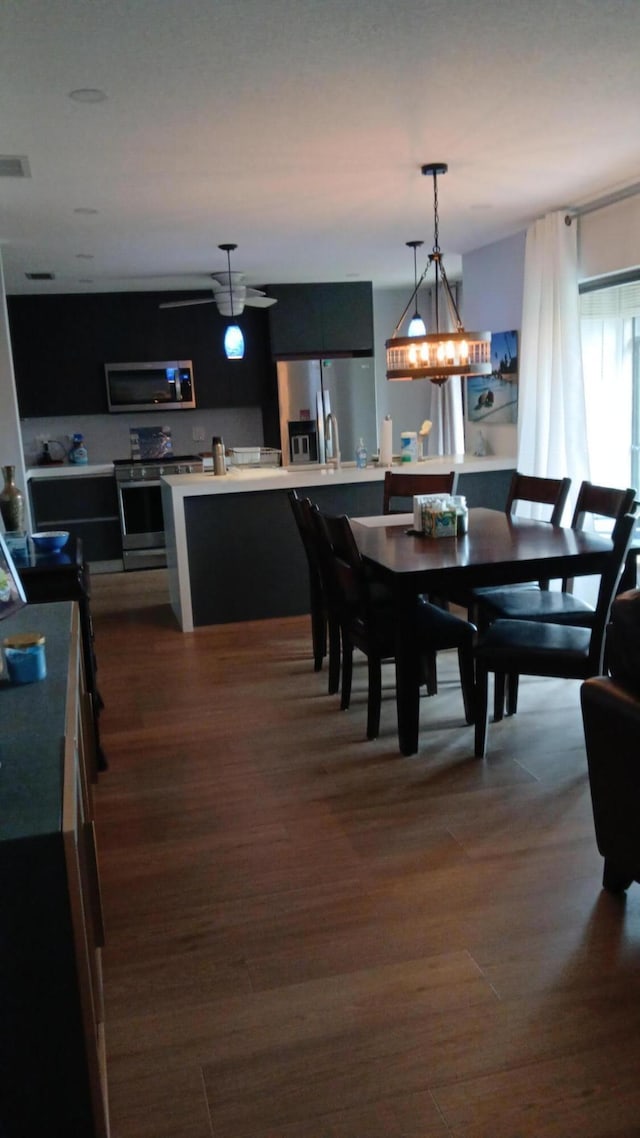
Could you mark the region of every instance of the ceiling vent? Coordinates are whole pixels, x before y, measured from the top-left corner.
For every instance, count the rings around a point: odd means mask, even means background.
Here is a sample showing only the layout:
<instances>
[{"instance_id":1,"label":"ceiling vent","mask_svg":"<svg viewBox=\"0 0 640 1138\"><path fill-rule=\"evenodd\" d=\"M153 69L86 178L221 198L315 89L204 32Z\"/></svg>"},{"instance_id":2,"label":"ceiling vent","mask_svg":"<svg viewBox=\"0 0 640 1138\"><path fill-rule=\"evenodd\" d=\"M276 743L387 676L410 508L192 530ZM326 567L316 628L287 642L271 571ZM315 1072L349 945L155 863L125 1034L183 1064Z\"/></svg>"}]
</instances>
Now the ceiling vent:
<instances>
[{"instance_id":1,"label":"ceiling vent","mask_svg":"<svg viewBox=\"0 0 640 1138\"><path fill-rule=\"evenodd\" d=\"M26 272L25 276L28 280L35 281L49 281L55 279L55 274L51 272Z\"/></svg>"},{"instance_id":2,"label":"ceiling vent","mask_svg":"<svg viewBox=\"0 0 640 1138\"><path fill-rule=\"evenodd\" d=\"M26 178L31 177L31 173L28 158L25 156L0 155L0 177L7 177Z\"/></svg>"}]
</instances>

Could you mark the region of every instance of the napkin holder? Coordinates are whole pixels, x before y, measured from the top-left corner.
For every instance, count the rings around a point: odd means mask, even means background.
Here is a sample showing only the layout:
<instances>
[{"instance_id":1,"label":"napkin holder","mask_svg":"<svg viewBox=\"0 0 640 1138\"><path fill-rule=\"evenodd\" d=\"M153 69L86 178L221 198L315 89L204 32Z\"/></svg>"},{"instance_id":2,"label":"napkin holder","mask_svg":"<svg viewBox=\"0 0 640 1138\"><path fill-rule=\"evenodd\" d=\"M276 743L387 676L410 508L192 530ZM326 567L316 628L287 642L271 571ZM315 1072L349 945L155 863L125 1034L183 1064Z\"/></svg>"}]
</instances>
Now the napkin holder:
<instances>
[{"instance_id":1,"label":"napkin holder","mask_svg":"<svg viewBox=\"0 0 640 1138\"><path fill-rule=\"evenodd\" d=\"M431 496L419 495L413 497L413 505L414 531L430 538L453 537L457 535L457 512L455 506L448 501Z\"/></svg>"}]
</instances>

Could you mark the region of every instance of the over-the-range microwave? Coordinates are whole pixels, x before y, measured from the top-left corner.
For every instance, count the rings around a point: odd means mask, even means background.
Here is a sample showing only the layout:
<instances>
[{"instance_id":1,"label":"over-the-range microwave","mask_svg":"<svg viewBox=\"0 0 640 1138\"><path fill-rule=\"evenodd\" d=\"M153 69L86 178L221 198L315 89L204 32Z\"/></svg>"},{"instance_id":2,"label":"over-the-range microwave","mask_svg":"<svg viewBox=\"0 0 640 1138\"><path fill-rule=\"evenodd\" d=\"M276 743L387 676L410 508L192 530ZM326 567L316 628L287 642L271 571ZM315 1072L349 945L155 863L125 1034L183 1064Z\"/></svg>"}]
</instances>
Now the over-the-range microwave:
<instances>
[{"instance_id":1,"label":"over-the-range microwave","mask_svg":"<svg viewBox=\"0 0 640 1138\"><path fill-rule=\"evenodd\" d=\"M192 361L186 360L139 363L117 363L105 364L105 372L108 408L110 412L185 410L196 408Z\"/></svg>"}]
</instances>

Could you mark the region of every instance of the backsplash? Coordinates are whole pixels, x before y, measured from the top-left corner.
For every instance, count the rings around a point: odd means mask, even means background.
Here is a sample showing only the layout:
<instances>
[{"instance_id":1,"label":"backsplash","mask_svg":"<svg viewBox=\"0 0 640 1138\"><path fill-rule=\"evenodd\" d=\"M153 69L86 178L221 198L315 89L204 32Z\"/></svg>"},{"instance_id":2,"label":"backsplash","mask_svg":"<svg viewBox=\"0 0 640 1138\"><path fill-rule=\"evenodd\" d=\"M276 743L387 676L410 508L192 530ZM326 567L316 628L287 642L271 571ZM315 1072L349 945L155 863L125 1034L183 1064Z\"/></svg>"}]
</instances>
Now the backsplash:
<instances>
[{"instance_id":1,"label":"backsplash","mask_svg":"<svg viewBox=\"0 0 640 1138\"><path fill-rule=\"evenodd\" d=\"M50 454L55 461L64 456L67 463L73 433L83 433L90 463L97 464L130 457L130 427L166 425L170 427L174 454L195 454L201 451L211 451L211 436L218 435L224 439L226 447L264 445L261 408L249 408L229 408L166 413L164 418L160 412L45 418L21 419L21 428L26 467L35 466L42 451L42 440L50 441ZM203 436L194 439L194 434Z\"/></svg>"}]
</instances>

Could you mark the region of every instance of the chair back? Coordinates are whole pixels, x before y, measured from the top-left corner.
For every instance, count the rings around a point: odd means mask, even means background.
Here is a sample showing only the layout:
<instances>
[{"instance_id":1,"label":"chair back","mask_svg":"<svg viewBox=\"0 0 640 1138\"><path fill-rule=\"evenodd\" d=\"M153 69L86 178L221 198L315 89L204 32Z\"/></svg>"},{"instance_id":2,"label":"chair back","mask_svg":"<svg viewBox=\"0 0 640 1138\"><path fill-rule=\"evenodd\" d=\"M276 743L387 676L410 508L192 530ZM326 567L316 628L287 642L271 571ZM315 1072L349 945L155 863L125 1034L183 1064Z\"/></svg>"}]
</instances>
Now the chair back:
<instances>
[{"instance_id":1,"label":"chair back","mask_svg":"<svg viewBox=\"0 0 640 1138\"><path fill-rule=\"evenodd\" d=\"M634 503L636 495L636 490L632 488L621 489L597 485L587 481L583 481L580 487L571 524L572 528L577 529L585 528L586 515L592 515L615 520L622 515L634 512Z\"/></svg>"},{"instance_id":2,"label":"chair back","mask_svg":"<svg viewBox=\"0 0 640 1138\"><path fill-rule=\"evenodd\" d=\"M612 536L613 547L608 559L607 565L601 576L596 604L589 650L589 658L592 675L602 674L603 669L605 634L612 604L623 572L624 564L631 542L636 520L633 514L624 514L615 521Z\"/></svg>"},{"instance_id":3,"label":"chair back","mask_svg":"<svg viewBox=\"0 0 640 1138\"><path fill-rule=\"evenodd\" d=\"M385 470L383 497L383 514L387 515L402 512L410 512L413 508L412 500L414 496L434 494L456 494L458 474L454 471L444 474L412 474ZM411 499L409 504L405 504L403 508L398 507L392 508L391 501L399 499Z\"/></svg>"},{"instance_id":4,"label":"chair back","mask_svg":"<svg viewBox=\"0 0 640 1138\"><path fill-rule=\"evenodd\" d=\"M328 581L330 594L339 611L341 618L349 622L355 614L362 620L366 619L368 606L367 590L362 559L353 535L347 516L334 516L320 512L317 506L312 506L311 511Z\"/></svg>"},{"instance_id":5,"label":"chair back","mask_svg":"<svg viewBox=\"0 0 640 1138\"><path fill-rule=\"evenodd\" d=\"M311 516L311 501L307 498L300 498L295 489L289 489L288 496L294 517L303 545L309 567L310 574L319 576L320 570L315 531Z\"/></svg>"},{"instance_id":6,"label":"chair back","mask_svg":"<svg viewBox=\"0 0 640 1138\"><path fill-rule=\"evenodd\" d=\"M516 471L512 478L505 506L505 512L509 515L514 513L517 502L524 501L536 504L552 506L549 522L554 525L560 525L571 483L571 478L555 479L524 475Z\"/></svg>"}]
</instances>

